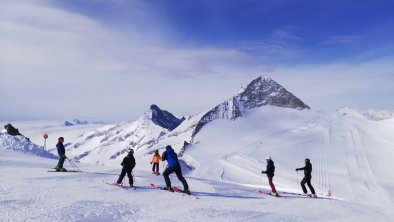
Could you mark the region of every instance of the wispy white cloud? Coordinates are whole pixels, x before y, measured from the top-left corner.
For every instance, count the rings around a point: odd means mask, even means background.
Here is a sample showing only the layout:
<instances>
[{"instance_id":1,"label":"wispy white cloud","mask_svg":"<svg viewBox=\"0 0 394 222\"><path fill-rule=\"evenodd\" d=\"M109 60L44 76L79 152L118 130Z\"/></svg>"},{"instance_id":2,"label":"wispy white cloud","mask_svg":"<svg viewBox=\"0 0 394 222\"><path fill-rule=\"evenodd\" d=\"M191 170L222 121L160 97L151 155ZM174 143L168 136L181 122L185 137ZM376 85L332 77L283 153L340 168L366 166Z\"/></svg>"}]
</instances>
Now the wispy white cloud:
<instances>
[{"instance_id":1,"label":"wispy white cloud","mask_svg":"<svg viewBox=\"0 0 394 222\"><path fill-rule=\"evenodd\" d=\"M325 64L314 64L280 68L276 69L273 75L279 82L286 83L287 88L309 104L313 109L322 110L333 110L340 107L347 106L364 109L379 108L394 109L394 103L391 98L394 96L394 68L390 64L394 64L394 57L383 57L385 58L376 57L375 59L367 61L357 62L353 59Z\"/></svg>"},{"instance_id":2,"label":"wispy white cloud","mask_svg":"<svg viewBox=\"0 0 394 222\"><path fill-rule=\"evenodd\" d=\"M239 48L183 48L167 44L159 34L166 27L158 27L157 35L146 34L140 27L133 28L133 23L127 32L122 33L106 26L90 17L61 9L50 4L50 1L1 1L0 6L0 96L1 118L61 118L68 119L76 117L100 118L105 117L133 119L147 109L151 103L155 103L179 115L184 115L210 108L228 98L237 91L240 85L248 83L254 77L272 72L272 77L314 107L327 109L345 104L362 104L361 98L373 91L393 93L393 71L390 67L393 61L389 59L364 60L362 64L352 61L343 61L330 64L278 68L268 63L271 58L293 58L303 54L298 44L302 39L296 36L291 29L277 29L267 35L266 41L246 43ZM163 24L151 23L151 31L157 27ZM142 18L151 12L145 12L136 16ZM120 1L115 4L125 4Z\"/></svg>"},{"instance_id":3,"label":"wispy white cloud","mask_svg":"<svg viewBox=\"0 0 394 222\"><path fill-rule=\"evenodd\" d=\"M262 41L256 42L247 42L242 45L239 49L246 52L253 54L261 60L265 61L269 61L275 59L286 59L295 58L304 55L299 45L299 43L302 39L298 36L294 34L291 27L281 29L275 29L269 33L267 35Z\"/></svg>"},{"instance_id":4,"label":"wispy white cloud","mask_svg":"<svg viewBox=\"0 0 394 222\"><path fill-rule=\"evenodd\" d=\"M244 65L253 63L249 55L239 50L214 48L199 49L171 47L148 37L143 36L143 33L129 34L119 33L107 28L100 23L88 17L56 8L43 1L38 4L28 1L15 3L11 1L0 4L0 43L1 47L0 58L0 80L1 107L5 107L2 111L3 118L12 116L43 116L51 118L61 117L68 118L80 115L90 117L102 116L133 117L139 114L152 103L165 103L176 112L186 112L207 107L217 101L226 90L214 93L219 96L207 96L215 92L214 83L223 80L228 83L234 80L225 80L224 74L239 72ZM196 96L194 92L187 93L188 89L193 89L201 96ZM179 107L179 101L190 104Z\"/></svg>"},{"instance_id":5,"label":"wispy white cloud","mask_svg":"<svg viewBox=\"0 0 394 222\"><path fill-rule=\"evenodd\" d=\"M350 44L354 43L362 38L361 36L349 35L339 35L337 36L330 36L328 37L324 40L322 41L326 44Z\"/></svg>"}]
</instances>

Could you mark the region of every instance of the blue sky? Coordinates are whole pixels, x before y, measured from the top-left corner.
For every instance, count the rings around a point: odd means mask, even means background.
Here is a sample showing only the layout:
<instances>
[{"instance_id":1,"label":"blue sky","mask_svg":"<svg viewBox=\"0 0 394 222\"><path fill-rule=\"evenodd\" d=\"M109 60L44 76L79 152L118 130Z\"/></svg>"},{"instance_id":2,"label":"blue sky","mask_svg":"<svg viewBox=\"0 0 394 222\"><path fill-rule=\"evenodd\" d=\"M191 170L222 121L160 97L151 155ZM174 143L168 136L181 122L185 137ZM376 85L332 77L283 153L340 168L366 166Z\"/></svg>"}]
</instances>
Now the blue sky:
<instances>
[{"instance_id":1,"label":"blue sky","mask_svg":"<svg viewBox=\"0 0 394 222\"><path fill-rule=\"evenodd\" d=\"M393 51L394 17L394 4L391 0L368 1L347 0L343 1L291 0L278 1L272 0L251 0L241 1L235 0L217 1L213 0L193 1L174 0L170 1L141 1L137 3L133 1L64 1L58 1L58 5L66 9L87 14L107 25L126 33L137 26L140 30L151 34L159 27L165 27L160 33L169 45L176 47L212 47L239 48L255 55L263 54L266 48L260 43L283 46L283 54L279 53L270 58L271 62L292 63L306 62L311 63L326 62L355 56L373 50L382 50L382 55L392 55ZM147 13L132 13L136 6Z\"/></svg>"},{"instance_id":2,"label":"blue sky","mask_svg":"<svg viewBox=\"0 0 394 222\"><path fill-rule=\"evenodd\" d=\"M266 75L271 77L316 110L334 110L343 106L365 109L394 109L394 66L394 40L394 2L387 0L376 1L260 0L249 1L221 0L186 1L182 0L163 1L123 0L22 0L18 1L4 0L0 4L0 99L0 120L27 119L60 119L83 118L110 119L135 119L153 103L178 115L186 115L208 109L229 98L244 84L261 75Z\"/></svg>"}]
</instances>

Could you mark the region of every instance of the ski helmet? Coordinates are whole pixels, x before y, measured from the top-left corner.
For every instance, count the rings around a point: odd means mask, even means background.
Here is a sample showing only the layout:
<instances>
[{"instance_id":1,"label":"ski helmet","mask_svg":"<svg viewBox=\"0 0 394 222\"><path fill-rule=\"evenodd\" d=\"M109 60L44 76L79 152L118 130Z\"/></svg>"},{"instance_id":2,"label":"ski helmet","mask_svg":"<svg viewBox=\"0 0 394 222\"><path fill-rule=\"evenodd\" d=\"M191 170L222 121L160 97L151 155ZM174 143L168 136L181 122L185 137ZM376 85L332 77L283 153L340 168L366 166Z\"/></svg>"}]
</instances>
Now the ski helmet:
<instances>
[{"instance_id":1,"label":"ski helmet","mask_svg":"<svg viewBox=\"0 0 394 222\"><path fill-rule=\"evenodd\" d=\"M271 157L267 156L269 157L266 157L267 162L268 161L271 160Z\"/></svg>"},{"instance_id":2,"label":"ski helmet","mask_svg":"<svg viewBox=\"0 0 394 222\"><path fill-rule=\"evenodd\" d=\"M308 158L306 158L305 161L305 163L310 163L310 159Z\"/></svg>"},{"instance_id":3,"label":"ski helmet","mask_svg":"<svg viewBox=\"0 0 394 222\"><path fill-rule=\"evenodd\" d=\"M64 142L64 137L60 137L59 136L58 141L60 141Z\"/></svg>"},{"instance_id":4,"label":"ski helmet","mask_svg":"<svg viewBox=\"0 0 394 222\"><path fill-rule=\"evenodd\" d=\"M129 154L133 154L134 152L134 150L130 148L129 147L128 152Z\"/></svg>"}]
</instances>

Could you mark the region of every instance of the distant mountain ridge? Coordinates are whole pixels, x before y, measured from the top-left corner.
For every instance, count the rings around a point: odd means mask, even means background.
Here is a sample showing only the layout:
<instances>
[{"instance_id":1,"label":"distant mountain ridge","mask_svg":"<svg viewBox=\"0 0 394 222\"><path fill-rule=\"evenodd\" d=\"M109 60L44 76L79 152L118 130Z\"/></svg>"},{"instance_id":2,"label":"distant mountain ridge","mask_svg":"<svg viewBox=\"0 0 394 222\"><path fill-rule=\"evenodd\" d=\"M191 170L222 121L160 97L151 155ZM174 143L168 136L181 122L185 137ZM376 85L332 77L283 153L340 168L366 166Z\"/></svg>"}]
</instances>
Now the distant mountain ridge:
<instances>
[{"instance_id":1,"label":"distant mountain ridge","mask_svg":"<svg viewBox=\"0 0 394 222\"><path fill-rule=\"evenodd\" d=\"M280 85L268 77L260 76L244 87L230 99L207 111L185 117L179 118L168 111L160 109L157 105L153 104L150 107L141 117L134 121L103 127L92 132L88 132L83 135L76 141L67 148L77 160L97 163L101 163L111 160L115 160L129 148L133 148L138 153L146 154L154 151L155 149L162 148L171 143L178 153L183 153L185 150L185 145L192 143L195 136L205 125L217 119L225 119L234 120L247 114L249 110L268 105L299 110L310 109L310 107Z\"/></svg>"}]
</instances>

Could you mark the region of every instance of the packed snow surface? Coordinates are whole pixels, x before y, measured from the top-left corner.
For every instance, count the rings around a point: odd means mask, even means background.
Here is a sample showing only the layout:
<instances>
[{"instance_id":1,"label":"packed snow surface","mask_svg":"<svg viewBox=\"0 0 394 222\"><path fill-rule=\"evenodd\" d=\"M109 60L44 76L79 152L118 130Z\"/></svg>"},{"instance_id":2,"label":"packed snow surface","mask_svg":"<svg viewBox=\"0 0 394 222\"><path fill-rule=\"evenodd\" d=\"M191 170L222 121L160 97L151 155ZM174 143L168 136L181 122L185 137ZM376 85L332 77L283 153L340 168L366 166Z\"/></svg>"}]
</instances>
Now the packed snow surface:
<instances>
[{"instance_id":1,"label":"packed snow surface","mask_svg":"<svg viewBox=\"0 0 394 222\"><path fill-rule=\"evenodd\" d=\"M78 164L84 172L66 173L46 171L57 163L53 160L15 151L3 150L0 153L0 196L0 215L1 221L10 221L14 222L23 221L337 221L353 221L357 222L368 221L393 221L392 215L380 208L368 206L334 198L330 199L315 199L289 195L285 198L276 198L256 192L257 187L247 186L219 181L193 177L186 177L193 193L194 197L158 190L150 187L150 183L163 184L163 177L153 175L147 170L135 170L134 174L136 189L132 190L109 185L103 182L113 182L120 172L120 167L103 167L95 165ZM181 186L174 176L172 185ZM66 168L73 169L66 162Z\"/></svg>"},{"instance_id":2,"label":"packed snow surface","mask_svg":"<svg viewBox=\"0 0 394 222\"><path fill-rule=\"evenodd\" d=\"M377 121L366 117L362 112L347 107L332 113L323 113L310 110L295 110L268 106L249 110L244 117L235 120L219 119L208 124L195 136L193 144L187 146L181 159L188 165L183 168L194 197L185 196L151 188L150 183L165 185L162 176L154 176L150 171L151 152L155 149L162 149L167 144L175 145L177 151L186 138L190 138L192 130L203 114L190 116L171 132L152 124L146 114L137 121L104 126L77 137L75 131L68 129L61 134L67 138L75 138L71 145L79 143L77 147L69 146L67 155L72 158L88 152L78 165L84 172L66 173L46 172L56 165L57 160L40 157L29 149L25 149L27 142L4 134L0 135L0 206L1 221L223 221L394 221L394 179L392 158L394 154L394 118L388 118ZM110 159L113 152L117 152L135 140L148 141L135 152L137 165L134 171L136 190L125 189L106 184L116 181L121 169L120 162L126 153L120 153L115 159ZM313 166L312 183L320 198L314 199L301 197L283 192L300 193L299 183L302 178L302 172L296 172L295 168L302 167L305 158L310 158ZM271 156L276 166L274 181L277 189L285 198L277 198L257 193L257 189L269 190L266 176L260 173L265 167L266 156ZM173 184L182 187L176 177L172 176ZM29 136L22 128L16 125L24 135ZM16 146L11 145L10 140L17 141ZM73 169L66 160L66 168Z\"/></svg>"}]
</instances>

